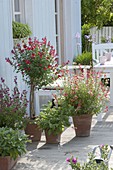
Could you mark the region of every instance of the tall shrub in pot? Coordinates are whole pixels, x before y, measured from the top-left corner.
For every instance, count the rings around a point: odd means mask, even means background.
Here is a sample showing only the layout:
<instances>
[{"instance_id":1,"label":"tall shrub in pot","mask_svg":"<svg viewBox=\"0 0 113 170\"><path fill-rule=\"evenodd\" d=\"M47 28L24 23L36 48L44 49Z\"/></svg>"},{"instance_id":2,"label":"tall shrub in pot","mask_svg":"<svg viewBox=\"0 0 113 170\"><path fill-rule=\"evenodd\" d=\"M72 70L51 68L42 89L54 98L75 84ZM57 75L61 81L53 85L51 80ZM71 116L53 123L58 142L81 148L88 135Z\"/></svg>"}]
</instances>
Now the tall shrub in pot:
<instances>
[{"instance_id":1,"label":"tall shrub in pot","mask_svg":"<svg viewBox=\"0 0 113 170\"><path fill-rule=\"evenodd\" d=\"M59 77L61 76L60 72L62 67L57 65L57 59L56 55L55 50L50 44L50 42L47 42L46 36L45 38L42 38L42 41L40 41L36 38L31 39L30 37L29 39L28 46L27 44L23 44L22 48L18 43L14 48L12 51L13 57L12 55L12 59L7 58L6 61L11 64L11 65L17 73L20 72L22 73L23 79L30 87L30 117L34 117L35 116L34 101L34 93L35 89L40 89L41 87L51 83Z\"/></svg>"}]
</instances>

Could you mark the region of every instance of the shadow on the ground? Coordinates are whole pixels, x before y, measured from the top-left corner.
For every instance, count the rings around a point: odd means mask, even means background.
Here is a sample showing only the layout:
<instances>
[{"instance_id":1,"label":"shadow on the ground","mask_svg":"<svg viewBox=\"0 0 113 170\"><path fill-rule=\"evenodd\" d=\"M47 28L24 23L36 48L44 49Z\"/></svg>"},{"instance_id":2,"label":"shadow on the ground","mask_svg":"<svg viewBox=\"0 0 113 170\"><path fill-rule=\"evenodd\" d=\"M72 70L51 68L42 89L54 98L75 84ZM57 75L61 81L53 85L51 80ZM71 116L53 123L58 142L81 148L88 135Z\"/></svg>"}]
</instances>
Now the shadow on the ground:
<instances>
[{"instance_id":1,"label":"shadow on the ground","mask_svg":"<svg viewBox=\"0 0 113 170\"><path fill-rule=\"evenodd\" d=\"M65 161L67 157L73 156L78 157L78 160L85 161L87 158L87 154L92 151L95 146L97 145L104 144L113 145L112 135L113 131L113 120L106 121L111 113L111 115L113 114L111 110L107 113L106 113L104 117L102 122L96 122L92 128L91 133L89 137L76 137L70 126L70 129L66 129L65 133L62 134L62 140L66 142L61 142L60 145L52 144L45 144L45 141L41 141L40 143L36 142L34 142L30 144L28 144L27 148L29 151L17 164L17 166L13 169L16 170L64 170L70 170L70 168Z\"/></svg>"},{"instance_id":2,"label":"shadow on the ground","mask_svg":"<svg viewBox=\"0 0 113 170\"><path fill-rule=\"evenodd\" d=\"M39 141L35 142L29 143L27 145L27 151L31 151L37 149L39 142Z\"/></svg>"}]
</instances>

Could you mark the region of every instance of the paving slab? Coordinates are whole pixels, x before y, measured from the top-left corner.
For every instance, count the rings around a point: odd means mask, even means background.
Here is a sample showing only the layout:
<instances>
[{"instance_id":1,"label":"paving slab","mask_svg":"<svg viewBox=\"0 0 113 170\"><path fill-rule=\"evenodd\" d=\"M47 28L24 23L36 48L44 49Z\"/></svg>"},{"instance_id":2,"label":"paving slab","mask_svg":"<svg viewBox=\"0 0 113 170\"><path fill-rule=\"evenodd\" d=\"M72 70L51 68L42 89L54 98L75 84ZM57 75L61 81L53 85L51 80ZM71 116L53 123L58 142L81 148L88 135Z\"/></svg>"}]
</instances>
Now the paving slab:
<instances>
[{"instance_id":1,"label":"paving slab","mask_svg":"<svg viewBox=\"0 0 113 170\"><path fill-rule=\"evenodd\" d=\"M78 161L82 162L82 163L87 160L87 154L92 151L94 147L98 145L103 144L113 145L113 108L109 108L109 111L105 114L104 115L102 122L97 122L97 117L93 116L91 131L91 133L89 137L76 137L75 132L73 128L73 124L68 128L64 131L61 137L61 141L60 145L50 144L46 144L45 142L45 138L44 134L42 135L41 140L39 143L35 142L32 143L27 146L28 152L19 159L16 165L13 170L71 170L71 168L66 161L66 158L71 156L78 157ZM113 152L112 154L109 163L109 167L113 167Z\"/></svg>"}]
</instances>

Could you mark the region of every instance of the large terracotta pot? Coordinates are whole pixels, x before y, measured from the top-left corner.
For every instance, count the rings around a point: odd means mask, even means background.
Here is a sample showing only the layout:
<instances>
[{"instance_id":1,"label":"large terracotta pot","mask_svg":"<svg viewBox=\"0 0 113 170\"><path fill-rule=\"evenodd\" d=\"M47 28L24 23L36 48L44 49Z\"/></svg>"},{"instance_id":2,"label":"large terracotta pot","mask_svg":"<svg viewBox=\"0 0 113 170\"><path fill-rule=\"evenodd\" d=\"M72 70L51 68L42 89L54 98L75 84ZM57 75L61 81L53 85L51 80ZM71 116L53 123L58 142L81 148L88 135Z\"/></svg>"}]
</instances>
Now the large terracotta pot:
<instances>
[{"instance_id":1,"label":"large terracotta pot","mask_svg":"<svg viewBox=\"0 0 113 170\"><path fill-rule=\"evenodd\" d=\"M32 122L32 124L28 123L25 129L25 133L30 136L28 137L33 141L40 141L41 139L42 130L39 128L37 124L33 124Z\"/></svg>"},{"instance_id":2,"label":"large terracotta pot","mask_svg":"<svg viewBox=\"0 0 113 170\"><path fill-rule=\"evenodd\" d=\"M75 132L77 137L86 137L90 136L90 132L92 119L92 115L88 114L85 115L73 116L73 121Z\"/></svg>"},{"instance_id":3,"label":"large terracotta pot","mask_svg":"<svg viewBox=\"0 0 113 170\"><path fill-rule=\"evenodd\" d=\"M15 160L11 159L10 156L5 156L7 157L0 157L0 170L11 170L13 168L17 161L17 159Z\"/></svg>"},{"instance_id":4,"label":"large terracotta pot","mask_svg":"<svg viewBox=\"0 0 113 170\"><path fill-rule=\"evenodd\" d=\"M61 135L62 134L55 135L51 133L49 136L47 129L45 132L46 142L48 144L59 144L60 143Z\"/></svg>"}]
</instances>

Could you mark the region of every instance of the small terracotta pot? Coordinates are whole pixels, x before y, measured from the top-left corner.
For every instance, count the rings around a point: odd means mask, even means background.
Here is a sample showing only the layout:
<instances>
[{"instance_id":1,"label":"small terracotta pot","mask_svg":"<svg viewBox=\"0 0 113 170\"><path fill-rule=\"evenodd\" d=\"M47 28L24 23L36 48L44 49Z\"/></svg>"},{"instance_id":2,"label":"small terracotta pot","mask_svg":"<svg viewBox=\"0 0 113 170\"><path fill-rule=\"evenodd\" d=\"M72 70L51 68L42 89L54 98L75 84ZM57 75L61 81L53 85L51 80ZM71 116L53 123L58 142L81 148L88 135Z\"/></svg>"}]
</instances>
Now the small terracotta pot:
<instances>
[{"instance_id":1,"label":"small terracotta pot","mask_svg":"<svg viewBox=\"0 0 113 170\"><path fill-rule=\"evenodd\" d=\"M34 123L30 124L32 123L28 123L25 129L25 133L30 136L28 137L33 141L40 141L41 139L42 130L39 128L37 124L32 124Z\"/></svg>"},{"instance_id":2,"label":"small terracotta pot","mask_svg":"<svg viewBox=\"0 0 113 170\"><path fill-rule=\"evenodd\" d=\"M5 156L7 157L0 157L0 170L11 170L15 165L17 161L17 159L15 160L10 158L10 156Z\"/></svg>"},{"instance_id":3,"label":"small terracotta pot","mask_svg":"<svg viewBox=\"0 0 113 170\"><path fill-rule=\"evenodd\" d=\"M77 137L86 137L90 136L90 132L92 119L92 115L88 114L85 115L73 116L73 120L75 132Z\"/></svg>"},{"instance_id":4,"label":"small terracotta pot","mask_svg":"<svg viewBox=\"0 0 113 170\"><path fill-rule=\"evenodd\" d=\"M45 132L46 142L48 144L59 144L60 143L61 135L62 134L55 135L51 133L49 136L47 129Z\"/></svg>"}]
</instances>

